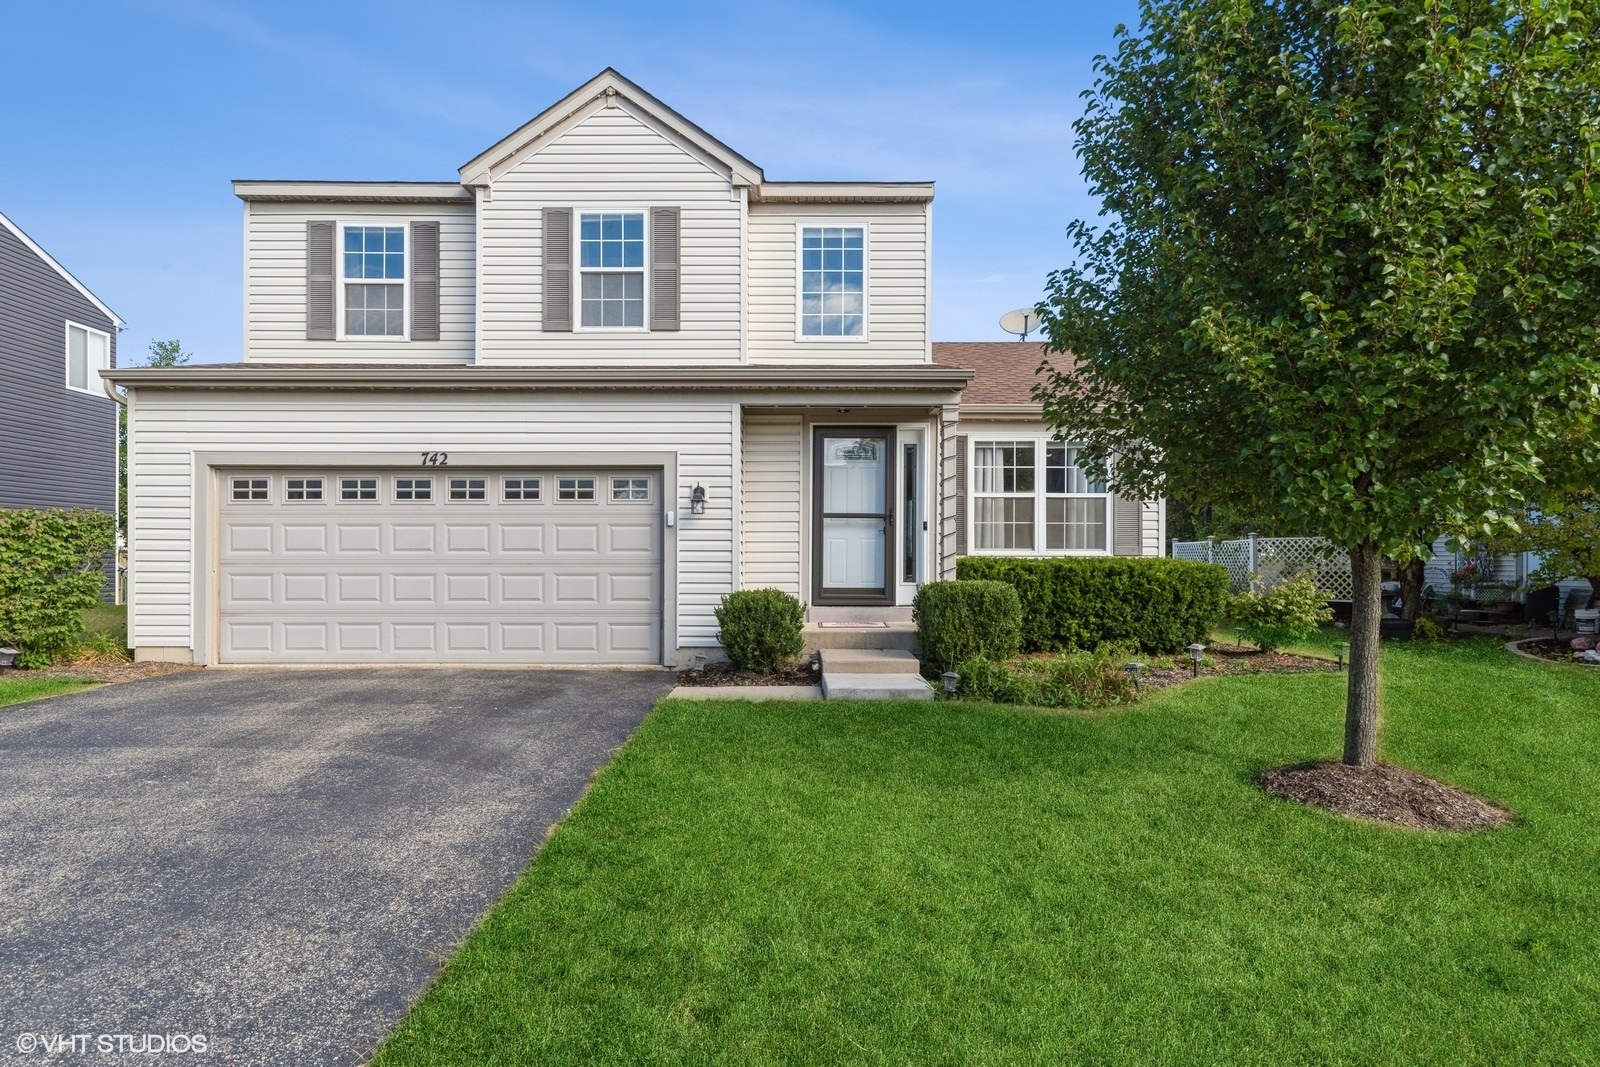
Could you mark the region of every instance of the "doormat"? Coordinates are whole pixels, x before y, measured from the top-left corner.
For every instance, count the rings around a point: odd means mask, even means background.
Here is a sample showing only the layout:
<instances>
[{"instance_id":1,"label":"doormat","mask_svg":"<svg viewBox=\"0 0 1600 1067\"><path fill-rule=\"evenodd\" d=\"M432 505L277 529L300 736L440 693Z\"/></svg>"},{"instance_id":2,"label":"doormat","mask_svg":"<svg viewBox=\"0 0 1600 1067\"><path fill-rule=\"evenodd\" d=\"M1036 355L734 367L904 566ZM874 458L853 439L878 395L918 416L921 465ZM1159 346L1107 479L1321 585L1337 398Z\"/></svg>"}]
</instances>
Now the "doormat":
<instances>
[{"instance_id":1,"label":"doormat","mask_svg":"<svg viewBox=\"0 0 1600 1067\"><path fill-rule=\"evenodd\" d=\"M889 628L890 623L882 621L862 621L858 622L846 621L821 621L816 624L819 628Z\"/></svg>"}]
</instances>

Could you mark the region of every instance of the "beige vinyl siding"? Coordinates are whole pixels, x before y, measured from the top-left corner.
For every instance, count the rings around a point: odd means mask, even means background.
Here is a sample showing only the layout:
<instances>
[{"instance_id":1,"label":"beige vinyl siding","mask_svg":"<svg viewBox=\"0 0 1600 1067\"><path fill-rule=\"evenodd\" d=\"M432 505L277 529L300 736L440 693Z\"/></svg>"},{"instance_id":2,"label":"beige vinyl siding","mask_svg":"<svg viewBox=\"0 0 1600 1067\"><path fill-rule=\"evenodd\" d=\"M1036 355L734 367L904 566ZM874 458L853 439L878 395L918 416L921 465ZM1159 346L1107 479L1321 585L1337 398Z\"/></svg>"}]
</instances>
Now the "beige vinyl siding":
<instances>
[{"instance_id":1,"label":"beige vinyl siding","mask_svg":"<svg viewBox=\"0 0 1600 1067\"><path fill-rule=\"evenodd\" d=\"M471 467L474 454L585 452L677 452L679 486L669 486L665 509L677 512L679 645L715 645L714 607L733 584L733 473L737 408L735 404L642 398L521 396L480 393L226 393L137 390L131 409L130 506L133 570L130 580L130 642L135 648L193 646L194 530L213 530L213 518L194 515L194 453L247 453L270 466L273 453L315 452L329 455L329 475L337 474L339 453L447 451L451 466ZM709 501L704 515L687 514L687 487L704 484Z\"/></svg>"},{"instance_id":2,"label":"beige vinyl siding","mask_svg":"<svg viewBox=\"0 0 1600 1067\"><path fill-rule=\"evenodd\" d=\"M803 599L801 581L803 424L798 416L746 416L743 423L740 508L741 584L743 588L777 588Z\"/></svg>"},{"instance_id":3,"label":"beige vinyl siding","mask_svg":"<svg viewBox=\"0 0 1600 1067\"><path fill-rule=\"evenodd\" d=\"M932 360L928 321L930 204L861 204L751 205L749 217L749 357L751 363L822 363L927 362ZM865 221L868 231L867 254L868 340L864 342L832 340L796 341L799 225L845 225Z\"/></svg>"},{"instance_id":4,"label":"beige vinyl siding","mask_svg":"<svg viewBox=\"0 0 1600 1067\"><path fill-rule=\"evenodd\" d=\"M481 362L487 364L604 363L736 363L740 361L742 206L728 179L622 107L596 109L493 181L482 212ZM573 207L575 240L579 214L586 210L647 212L652 205L681 207L681 329L670 332L629 331L552 333L542 332L542 208ZM575 268L573 289L581 290Z\"/></svg>"},{"instance_id":5,"label":"beige vinyl siding","mask_svg":"<svg viewBox=\"0 0 1600 1067\"><path fill-rule=\"evenodd\" d=\"M470 364L473 356L475 303L474 220L472 205L350 203L345 205L249 202L245 203L245 360L250 362L325 363L377 362ZM392 339L349 341L307 341L306 336L306 222L316 220L340 222L369 220L379 225L431 219L440 223L439 282L440 340L427 342ZM335 230L335 278L338 285L339 247Z\"/></svg>"}]
</instances>

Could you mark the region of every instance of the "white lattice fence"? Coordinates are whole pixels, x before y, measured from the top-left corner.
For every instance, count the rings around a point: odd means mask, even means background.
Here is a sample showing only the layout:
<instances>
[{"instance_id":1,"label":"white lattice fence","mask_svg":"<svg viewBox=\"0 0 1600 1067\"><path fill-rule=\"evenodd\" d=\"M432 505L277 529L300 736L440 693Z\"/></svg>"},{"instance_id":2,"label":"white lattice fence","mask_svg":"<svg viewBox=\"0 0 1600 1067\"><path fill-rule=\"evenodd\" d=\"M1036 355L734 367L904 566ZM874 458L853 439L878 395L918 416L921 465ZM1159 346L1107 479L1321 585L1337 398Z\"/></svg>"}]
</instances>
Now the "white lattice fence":
<instances>
[{"instance_id":1,"label":"white lattice fence","mask_svg":"<svg viewBox=\"0 0 1600 1067\"><path fill-rule=\"evenodd\" d=\"M1349 557L1323 538L1248 538L1228 541L1172 542L1173 557L1219 564L1228 571L1233 592L1246 591L1254 581L1269 587L1302 572L1310 574L1318 586L1330 599L1347 600L1353 597Z\"/></svg>"}]
</instances>

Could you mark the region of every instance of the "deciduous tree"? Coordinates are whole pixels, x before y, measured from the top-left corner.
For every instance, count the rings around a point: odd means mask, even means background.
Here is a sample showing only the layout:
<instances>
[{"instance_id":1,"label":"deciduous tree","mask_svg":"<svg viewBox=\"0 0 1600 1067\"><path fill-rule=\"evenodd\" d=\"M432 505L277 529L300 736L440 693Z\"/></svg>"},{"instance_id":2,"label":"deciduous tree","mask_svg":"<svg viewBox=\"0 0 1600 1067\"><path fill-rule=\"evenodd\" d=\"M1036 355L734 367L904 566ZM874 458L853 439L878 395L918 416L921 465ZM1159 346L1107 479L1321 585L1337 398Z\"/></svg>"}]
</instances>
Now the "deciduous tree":
<instances>
[{"instance_id":1,"label":"deciduous tree","mask_svg":"<svg viewBox=\"0 0 1600 1067\"><path fill-rule=\"evenodd\" d=\"M1178 495L1194 504L1277 515L1285 531L1329 537L1349 553L1355 582L1344 761L1362 767L1376 760L1381 557L1415 558L1441 530L1465 534L1498 529L1538 486L1542 459L1596 414L1600 369L1594 358L1600 291L1600 69L1593 4L1525 0L1143 0L1138 31L1120 30L1115 54L1097 60L1097 78L1075 132L1087 179L1103 204L1103 225L1073 224L1074 264L1052 275L1042 315L1052 351L1075 353L1077 374L1050 374L1038 392L1049 418L1121 491Z\"/></svg>"}]
</instances>

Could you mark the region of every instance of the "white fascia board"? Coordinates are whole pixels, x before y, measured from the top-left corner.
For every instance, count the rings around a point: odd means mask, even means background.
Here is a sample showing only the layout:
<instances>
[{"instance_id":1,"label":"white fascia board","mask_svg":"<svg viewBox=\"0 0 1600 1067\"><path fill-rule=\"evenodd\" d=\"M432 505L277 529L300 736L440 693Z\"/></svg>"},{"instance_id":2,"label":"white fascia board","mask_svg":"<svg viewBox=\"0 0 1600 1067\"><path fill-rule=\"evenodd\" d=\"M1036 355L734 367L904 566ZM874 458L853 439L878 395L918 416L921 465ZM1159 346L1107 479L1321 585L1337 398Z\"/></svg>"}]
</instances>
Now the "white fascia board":
<instances>
[{"instance_id":1,"label":"white fascia board","mask_svg":"<svg viewBox=\"0 0 1600 1067\"><path fill-rule=\"evenodd\" d=\"M932 201L934 197L934 182L810 182L794 181L790 182L764 182L755 189L751 202L758 203L919 203Z\"/></svg>"},{"instance_id":2,"label":"white fascia board","mask_svg":"<svg viewBox=\"0 0 1600 1067\"><path fill-rule=\"evenodd\" d=\"M102 301L14 223L0 212L0 223L30 250L55 271L85 298L109 318L119 331L125 322Z\"/></svg>"},{"instance_id":3,"label":"white fascia board","mask_svg":"<svg viewBox=\"0 0 1600 1067\"><path fill-rule=\"evenodd\" d=\"M403 202L412 203L445 202L472 203L473 191L457 183L406 182L290 181L234 180L233 187L234 194L244 201L343 202Z\"/></svg>"}]
</instances>

